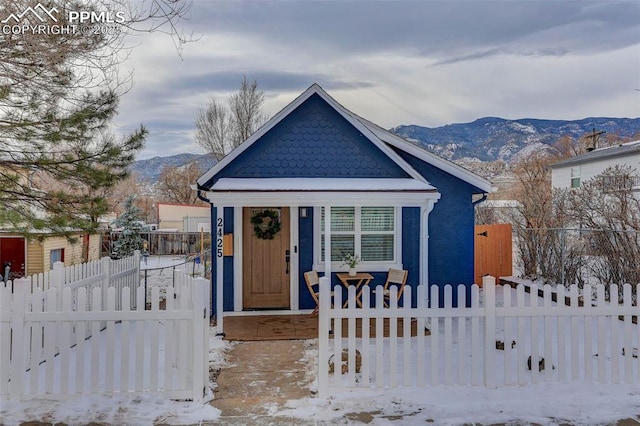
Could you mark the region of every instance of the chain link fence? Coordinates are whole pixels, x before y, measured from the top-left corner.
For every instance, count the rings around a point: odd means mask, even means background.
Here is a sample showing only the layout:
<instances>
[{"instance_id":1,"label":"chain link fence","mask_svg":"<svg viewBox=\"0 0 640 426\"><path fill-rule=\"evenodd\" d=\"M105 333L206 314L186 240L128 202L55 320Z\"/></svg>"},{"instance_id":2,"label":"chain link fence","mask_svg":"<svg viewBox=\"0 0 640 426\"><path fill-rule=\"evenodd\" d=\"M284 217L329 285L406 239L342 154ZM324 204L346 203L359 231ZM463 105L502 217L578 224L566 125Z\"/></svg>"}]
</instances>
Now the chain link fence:
<instances>
[{"instance_id":1,"label":"chain link fence","mask_svg":"<svg viewBox=\"0 0 640 426\"><path fill-rule=\"evenodd\" d=\"M633 284L634 300L637 296L635 284L640 283L640 231L628 230L569 229L565 228L548 229L514 228L514 249L515 267L522 277L547 283L568 286L576 284L581 288L586 284L604 284L607 289L613 284L618 284L620 296L623 284Z\"/></svg>"},{"instance_id":2,"label":"chain link fence","mask_svg":"<svg viewBox=\"0 0 640 426\"><path fill-rule=\"evenodd\" d=\"M147 249L150 255L166 256L167 255L181 255L186 256L201 252L202 247L209 250L211 242L211 235L207 232L203 233L197 232L171 232L154 231L150 232L144 232L139 235L147 242ZM114 231L102 233L102 256L109 256L112 251L113 244L120 236L122 232Z\"/></svg>"}]
</instances>

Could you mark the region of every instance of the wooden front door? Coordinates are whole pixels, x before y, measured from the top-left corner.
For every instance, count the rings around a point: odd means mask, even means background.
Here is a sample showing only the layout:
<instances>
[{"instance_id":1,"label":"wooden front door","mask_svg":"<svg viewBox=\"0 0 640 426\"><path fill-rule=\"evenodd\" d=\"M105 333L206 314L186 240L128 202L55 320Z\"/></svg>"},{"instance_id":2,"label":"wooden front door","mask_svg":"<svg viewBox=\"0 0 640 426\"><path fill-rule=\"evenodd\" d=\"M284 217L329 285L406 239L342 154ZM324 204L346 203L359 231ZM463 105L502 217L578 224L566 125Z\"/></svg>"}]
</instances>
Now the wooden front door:
<instances>
[{"instance_id":1,"label":"wooden front door","mask_svg":"<svg viewBox=\"0 0 640 426\"><path fill-rule=\"evenodd\" d=\"M243 309L288 309L290 305L290 237L289 208L243 208ZM258 238L250 219L256 214L266 210L274 211L279 214L281 229L270 239ZM269 224L270 218L264 218L263 222L265 226Z\"/></svg>"}]
</instances>

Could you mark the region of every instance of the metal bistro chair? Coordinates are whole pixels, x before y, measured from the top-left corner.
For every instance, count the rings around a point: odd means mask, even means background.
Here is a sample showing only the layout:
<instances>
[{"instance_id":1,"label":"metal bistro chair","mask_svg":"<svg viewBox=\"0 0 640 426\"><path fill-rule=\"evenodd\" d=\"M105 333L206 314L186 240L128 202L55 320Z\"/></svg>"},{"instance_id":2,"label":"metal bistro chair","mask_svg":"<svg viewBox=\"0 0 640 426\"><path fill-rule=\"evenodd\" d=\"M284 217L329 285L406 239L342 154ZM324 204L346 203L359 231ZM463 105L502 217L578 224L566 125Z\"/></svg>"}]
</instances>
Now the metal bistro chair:
<instances>
[{"instance_id":1,"label":"metal bistro chair","mask_svg":"<svg viewBox=\"0 0 640 426\"><path fill-rule=\"evenodd\" d=\"M303 273L304 275L305 281L310 292L316 304L316 307L310 315L313 316L317 315L319 310L319 279L318 272L314 270ZM333 306L334 291L333 291L330 293L331 297L332 308Z\"/></svg>"},{"instance_id":2,"label":"metal bistro chair","mask_svg":"<svg viewBox=\"0 0 640 426\"><path fill-rule=\"evenodd\" d=\"M398 288L397 298L399 302L401 298L405 287L408 274L408 270L402 270L390 268L388 272L388 276L383 288L383 295L384 293L383 302L385 307L389 307L390 295L390 287L395 284Z\"/></svg>"}]
</instances>

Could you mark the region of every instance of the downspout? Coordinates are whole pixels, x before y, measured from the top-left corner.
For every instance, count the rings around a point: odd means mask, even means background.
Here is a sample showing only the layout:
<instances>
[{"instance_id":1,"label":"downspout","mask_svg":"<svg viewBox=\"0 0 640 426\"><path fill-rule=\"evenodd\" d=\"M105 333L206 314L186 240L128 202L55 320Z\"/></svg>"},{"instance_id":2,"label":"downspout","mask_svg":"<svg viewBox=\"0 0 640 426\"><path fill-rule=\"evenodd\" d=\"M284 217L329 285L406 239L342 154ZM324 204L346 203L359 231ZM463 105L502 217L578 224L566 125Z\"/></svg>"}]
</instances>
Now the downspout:
<instances>
[{"instance_id":1,"label":"downspout","mask_svg":"<svg viewBox=\"0 0 640 426\"><path fill-rule=\"evenodd\" d=\"M487 200L488 195L486 194L488 193L483 193L481 198L477 200L471 202L474 207L479 204Z\"/></svg>"},{"instance_id":2,"label":"downspout","mask_svg":"<svg viewBox=\"0 0 640 426\"><path fill-rule=\"evenodd\" d=\"M198 184L197 187L192 189L196 189L197 193L197 197L204 202L212 206L211 200L207 198L203 195L203 191ZM210 317L217 316L217 311L216 306L212 305L213 297L210 303ZM214 259L214 253L213 246L212 244L211 255L211 264L213 267ZM214 277L212 272L210 280L212 291L213 289ZM215 221L211 217L211 228L213 231ZM212 298L213 296L213 290L212 292Z\"/></svg>"},{"instance_id":3,"label":"downspout","mask_svg":"<svg viewBox=\"0 0 640 426\"><path fill-rule=\"evenodd\" d=\"M200 188L198 184L197 191L197 197L204 202L211 204L211 201L207 198L202 195L203 191Z\"/></svg>"}]
</instances>

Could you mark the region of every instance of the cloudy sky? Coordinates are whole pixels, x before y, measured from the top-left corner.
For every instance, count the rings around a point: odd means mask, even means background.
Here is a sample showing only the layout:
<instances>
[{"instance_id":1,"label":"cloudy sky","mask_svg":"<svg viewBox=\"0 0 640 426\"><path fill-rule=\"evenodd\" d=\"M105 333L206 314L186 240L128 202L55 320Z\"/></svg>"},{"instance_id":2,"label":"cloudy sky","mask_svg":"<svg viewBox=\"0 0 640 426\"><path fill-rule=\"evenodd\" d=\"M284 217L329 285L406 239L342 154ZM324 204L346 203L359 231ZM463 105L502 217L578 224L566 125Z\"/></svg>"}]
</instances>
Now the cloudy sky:
<instances>
[{"instance_id":1,"label":"cloudy sky","mask_svg":"<svg viewBox=\"0 0 640 426\"><path fill-rule=\"evenodd\" d=\"M151 132L140 159L188 152L204 153L193 141L194 116L213 96L222 101L238 88L243 75L256 80L266 96L265 111L271 117L315 81L348 109L386 128L404 124L417 124L432 127L471 121L488 115L506 118L577 119L596 116L640 117L640 2L634 1L322 1L216 1L194 0L189 20L182 22L183 29L199 37L199 41L185 45L180 57L168 35L156 34L142 36L123 65L123 72L134 71L134 88L123 97L116 126L122 134L144 124Z\"/></svg>"}]
</instances>

